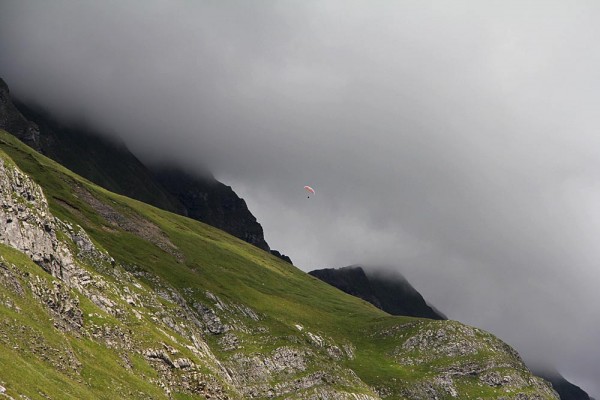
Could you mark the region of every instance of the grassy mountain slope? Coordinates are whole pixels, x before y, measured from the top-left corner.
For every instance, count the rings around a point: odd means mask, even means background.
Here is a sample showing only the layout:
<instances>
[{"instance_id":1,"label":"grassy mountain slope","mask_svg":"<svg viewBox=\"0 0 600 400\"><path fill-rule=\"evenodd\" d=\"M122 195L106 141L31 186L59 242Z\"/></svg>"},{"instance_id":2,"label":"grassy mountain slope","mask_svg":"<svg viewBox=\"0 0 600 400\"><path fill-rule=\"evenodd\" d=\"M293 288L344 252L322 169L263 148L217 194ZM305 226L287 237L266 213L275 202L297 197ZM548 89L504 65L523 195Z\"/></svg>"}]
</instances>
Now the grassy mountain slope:
<instances>
[{"instance_id":1,"label":"grassy mountain slope","mask_svg":"<svg viewBox=\"0 0 600 400\"><path fill-rule=\"evenodd\" d=\"M2 211L34 234L48 236L54 247L72 253L73 262L56 270L53 257L39 259L29 247L30 258L5 246L0 247L1 296L0 383L14 399L22 394L32 399L51 398L291 398L372 399L483 398L556 399L556 395L546 384L531 375L513 349L486 332L454 322L390 316L366 302L346 294L306 274L266 252L210 226L104 190L36 152L0 130L0 158L5 164L7 187L15 188L11 205ZM20 189L28 178L17 173L14 164L43 188L49 209L29 191Z\"/></svg>"}]
</instances>

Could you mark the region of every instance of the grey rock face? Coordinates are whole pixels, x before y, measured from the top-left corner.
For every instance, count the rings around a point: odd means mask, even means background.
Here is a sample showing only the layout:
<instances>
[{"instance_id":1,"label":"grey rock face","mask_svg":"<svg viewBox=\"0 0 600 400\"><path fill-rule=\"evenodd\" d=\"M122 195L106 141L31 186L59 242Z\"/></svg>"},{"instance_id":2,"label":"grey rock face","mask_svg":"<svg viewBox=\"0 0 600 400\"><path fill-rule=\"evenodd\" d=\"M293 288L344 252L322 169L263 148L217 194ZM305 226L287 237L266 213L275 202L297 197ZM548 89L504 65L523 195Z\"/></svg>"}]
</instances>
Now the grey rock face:
<instances>
[{"instance_id":1,"label":"grey rock face","mask_svg":"<svg viewBox=\"0 0 600 400\"><path fill-rule=\"evenodd\" d=\"M75 278L77 268L69 249L57 239L55 231L55 218L50 214L47 202L40 187L14 166L9 166L4 159L0 158L0 242L15 248L25 253L35 262L53 275L65 281L70 281Z\"/></svg>"},{"instance_id":2,"label":"grey rock face","mask_svg":"<svg viewBox=\"0 0 600 400\"><path fill-rule=\"evenodd\" d=\"M206 331L215 334L221 334L227 331L228 327L221 322L221 320L214 311L210 308L202 304L196 304L196 310L201 318Z\"/></svg>"},{"instance_id":3,"label":"grey rock face","mask_svg":"<svg viewBox=\"0 0 600 400\"><path fill-rule=\"evenodd\" d=\"M46 285L34 280L29 280L30 286L34 295L40 299L42 303L47 306L55 317L55 327L65 331L79 331L83 325L83 317L81 309L79 307L79 302L78 298L70 293L69 289L64 287L62 283L58 281L53 281L53 287L49 288Z\"/></svg>"},{"instance_id":4,"label":"grey rock face","mask_svg":"<svg viewBox=\"0 0 600 400\"><path fill-rule=\"evenodd\" d=\"M155 368L162 378L159 384L169 396L174 389L196 395L200 395L207 399L211 398L218 399L229 399L229 397L218 383L214 376L207 375L201 372L194 362L188 358L179 358L172 360L171 356L177 354L177 350L168 347L161 349L147 349L142 352L145 358L152 362Z\"/></svg>"},{"instance_id":5,"label":"grey rock face","mask_svg":"<svg viewBox=\"0 0 600 400\"><path fill-rule=\"evenodd\" d=\"M281 388L277 390L266 383L282 375L289 375L305 371L308 363L307 359L307 355L304 350L287 347L279 347L269 355L256 354L249 356L241 353L235 354L228 363L228 368L237 372L237 379L244 385L246 396L254 398L261 398L278 396L288 391ZM319 379L311 384L304 382L301 386L309 387L318 383ZM296 390L301 389L298 386Z\"/></svg>"},{"instance_id":6,"label":"grey rock face","mask_svg":"<svg viewBox=\"0 0 600 400\"><path fill-rule=\"evenodd\" d=\"M228 351L235 350L241 347L240 346L240 345L238 337L236 335L232 333L227 333L221 337L218 342L221 347L224 351Z\"/></svg>"},{"instance_id":7,"label":"grey rock face","mask_svg":"<svg viewBox=\"0 0 600 400\"><path fill-rule=\"evenodd\" d=\"M173 362L166 351L163 349L149 349L145 351L144 351L143 355L149 359L154 359L163 361L166 364L170 367L175 367L174 363Z\"/></svg>"}]
</instances>

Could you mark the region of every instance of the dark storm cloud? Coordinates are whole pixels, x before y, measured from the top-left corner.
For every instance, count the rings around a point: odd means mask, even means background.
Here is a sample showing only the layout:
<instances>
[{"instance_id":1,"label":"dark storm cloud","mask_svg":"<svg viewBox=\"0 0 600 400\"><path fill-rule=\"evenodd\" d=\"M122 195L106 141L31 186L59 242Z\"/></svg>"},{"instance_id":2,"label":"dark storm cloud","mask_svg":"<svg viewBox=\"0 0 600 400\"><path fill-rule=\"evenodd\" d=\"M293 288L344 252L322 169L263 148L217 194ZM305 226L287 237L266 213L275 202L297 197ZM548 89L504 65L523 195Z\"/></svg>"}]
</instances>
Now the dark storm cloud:
<instances>
[{"instance_id":1,"label":"dark storm cloud","mask_svg":"<svg viewBox=\"0 0 600 400\"><path fill-rule=\"evenodd\" d=\"M3 1L0 12L0 72L17 95L36 101L65 117L85 119L123 138L145 160L175 160L190 166L205 164L243 196L264 227L269 244L290 255L301 269L356 264L385 264L400 269L425 297L451 317L486 328L512 344L531 361L551 361L564 375L599 396L600 366L599 262L600 258L600 112L599 8L595 2L401 2L248 2L104 1ZM318 194L308 201L301 191L306 183L314 187Z\"/></svg>"}]
</instances>

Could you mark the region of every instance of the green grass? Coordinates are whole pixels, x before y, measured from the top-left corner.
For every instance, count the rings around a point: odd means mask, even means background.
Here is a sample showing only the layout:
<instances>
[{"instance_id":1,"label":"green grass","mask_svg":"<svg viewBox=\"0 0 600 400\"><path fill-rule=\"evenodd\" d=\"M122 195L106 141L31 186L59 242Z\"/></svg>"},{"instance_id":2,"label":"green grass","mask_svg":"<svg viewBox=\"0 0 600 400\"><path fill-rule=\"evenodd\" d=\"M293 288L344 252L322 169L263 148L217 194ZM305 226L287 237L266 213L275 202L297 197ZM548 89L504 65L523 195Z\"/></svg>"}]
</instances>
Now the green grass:
<instances>
[{"instance_id":1,"label":"green grass","mask_svg":"<svg viewBox=\"0 0 600 400\"><path fill-rule=\"evenodd\" d=\"M170 287L182 294L190 307L197 302L213 305L205 291L211 292L227 304L247 305L262 317L258 322L239 314L223 314L224 323L242 323L251 333L237 332L242 348L237 352L267 354L284 345L310 349L316 361L307 371L336 366L351 368L370 387L386 387L394 398L400 398L402 390L429 377L434 369L458 360L438 358L435 362L417 366L398 365L391 354L404 340L432 322L408 317L393 317L362 300L349 296L271 255L224 232L204 224L104 190L27 147L10 135L0 131L0 149L43 188L53 214L61 219L82 226L99 248L108 250L117 263L136 275L146 291ZM124 367L119 351L90 339L70 336L53 328L43 307L31 297L14 300L24 309L19 315L0 305L0 318L21 319L19 324L34 327L48 342L69 346L82 363L82 371L72 377L58 371L48 362L4 346L0 352L0 380L9 383L14 393L25 394L33 399L40 398L40 387L52 398L151 398L165 398L165 393L150 381L157 376L154 368L139 354L129 356L133 369ZM195 357L185 346L186 338L172 331L168 332L172 340L156 327L150 316L119 318L109 315L81 295L85 324L120 326L131 331L136 342L148 344L165 343L182 350L180 356ZM181 255L180 259L141 237L113 226L72 190L75 185L82 186L101 202L110 206L123 215L148 221L160 228ZM314 346L307 336L307 331L320 335L330 343L340 345L350 343L355 347L355 359L332 360L323 349ZM457 386L465 396L475 395L484 390L485 398L495 398L504 395L499 389L487 387L483 389L470 379L457 380ZM43 276L44 272L22 255L3 246L0 252L31 274ZM219 336L206 335L206 339L216 356L225 362L237 351L221 351L218 345ZM106 272L104 279L116 288L138 289ZM420 321L399 330L398 335L382 336L377 333L402 324ZM482 352L465 360L479 362L495 355ZM177 309L173 303L165 299L156 309ZM368 388L360 385L344 389L360 393L370 392ZM193 398L184 393L173 393L176 399ZM304 326L302 332L295 328L296 324ZM290 342L293 336L299 343Z\"/></svg>"},{"instance_id":2,"label":"green grass","mask_svg":"<svg viewBox=\"0 0 600 400\"><path fill-rule=\"evenodd\" d=\"M3 334L0 340L0 379L6 386L8 394L16 398L20 395L25 395L32 399L43 399L45 395L55 399L111 399L118 398L124 391L115 389L124 387L142 393L151 394L155 398L165 398L164 393L152 385L133 374L123 375L123 368L118 365L118 356L111 350L91 340L57 330L43 305L35 299L24 277L28 279L40 278L42 283L50 287L53 279L24 255L4 245L0 245L0 252L4 260L2 264L6 266L17 265L23 276L17 277L26 295L10 290L3 289L3 302L0 306L0 330ZM64 360L59 357L68 351L83 364L80 373L69 371ZM19 312L5 306L8 297L20 310ZM87 303L84 310L99 312ZM66 366L62 370L59 365Z\"/></svg>"}]
</instances>

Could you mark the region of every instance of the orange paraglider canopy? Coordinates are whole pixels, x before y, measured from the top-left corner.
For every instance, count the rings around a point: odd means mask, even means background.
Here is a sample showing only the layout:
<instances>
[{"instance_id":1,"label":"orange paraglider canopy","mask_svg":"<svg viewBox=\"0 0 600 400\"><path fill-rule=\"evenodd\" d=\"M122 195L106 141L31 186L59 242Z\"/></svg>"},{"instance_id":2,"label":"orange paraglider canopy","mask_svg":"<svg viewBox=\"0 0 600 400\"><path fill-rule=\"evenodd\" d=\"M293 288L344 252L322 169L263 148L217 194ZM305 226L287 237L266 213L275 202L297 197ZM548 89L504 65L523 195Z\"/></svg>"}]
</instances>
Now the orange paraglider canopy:
<instances>
[{"instance_id":1,"label":"orange paraglider canopy","mask_svg":"<svg viewBox=\"0 0 600 400\"><path fill-rule=\"evenodd\" d=\"M304 186L304 188L308 193L313 195L315 194L315 190L312 187L308 186ZM309 196L308 196L309 198L311 197Z\"/></svg>"}]
</instances>

